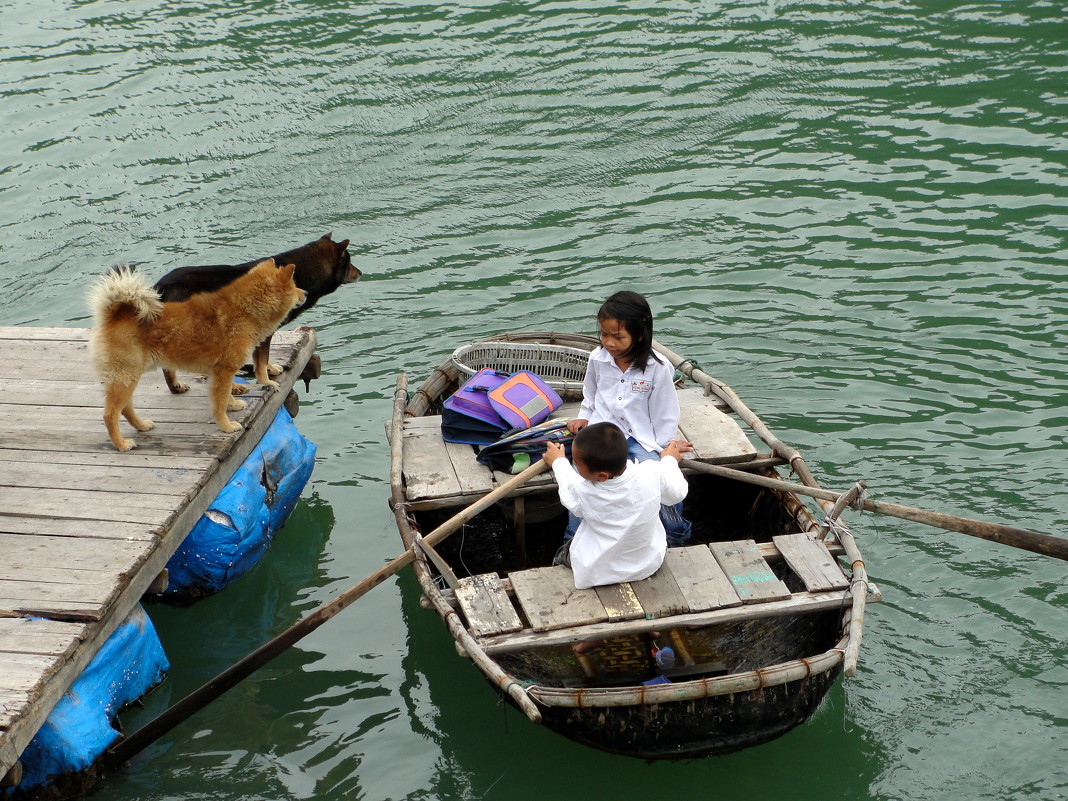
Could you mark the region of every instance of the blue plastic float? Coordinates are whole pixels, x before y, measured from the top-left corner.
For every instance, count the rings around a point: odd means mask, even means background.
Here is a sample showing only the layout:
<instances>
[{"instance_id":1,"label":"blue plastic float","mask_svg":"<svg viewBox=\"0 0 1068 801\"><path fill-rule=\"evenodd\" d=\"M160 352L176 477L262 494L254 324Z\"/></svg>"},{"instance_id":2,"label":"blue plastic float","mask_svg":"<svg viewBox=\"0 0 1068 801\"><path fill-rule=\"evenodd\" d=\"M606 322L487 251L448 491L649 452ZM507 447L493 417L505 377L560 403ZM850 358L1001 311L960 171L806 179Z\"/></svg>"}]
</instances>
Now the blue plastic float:
<instances>
[{"instance_id":1,"label":"blue plastic float","mask_svg":"<svg viewBox=\"0 0 1068 801\"><path fill-rule=\"evenodd\" d=\"M112 634L53 709L49 716L20 756L24 776L17 789L21 791L49 783L62 776L86 770L121 733L112 724L122 707L141 697L164 678L169 664L151 621L141 606L137 606ZM16 788L8 788L7 795L13 793Z\"/></svg>"},{"instance_id":2,"label":"blue plastic float","mask_svg":"<svg viewBox=\"0 0 1068 801\"><path fill-rule=\"evenodd\" d=\"M291 513L313 469L316 446L300 434L287 410L280 408L272 424L259 443L194 527L168 563L169 586L162 596L171 600L187 601L217 593L246 572L262 557L274 535Z\"/></svg>"}]
</instances>

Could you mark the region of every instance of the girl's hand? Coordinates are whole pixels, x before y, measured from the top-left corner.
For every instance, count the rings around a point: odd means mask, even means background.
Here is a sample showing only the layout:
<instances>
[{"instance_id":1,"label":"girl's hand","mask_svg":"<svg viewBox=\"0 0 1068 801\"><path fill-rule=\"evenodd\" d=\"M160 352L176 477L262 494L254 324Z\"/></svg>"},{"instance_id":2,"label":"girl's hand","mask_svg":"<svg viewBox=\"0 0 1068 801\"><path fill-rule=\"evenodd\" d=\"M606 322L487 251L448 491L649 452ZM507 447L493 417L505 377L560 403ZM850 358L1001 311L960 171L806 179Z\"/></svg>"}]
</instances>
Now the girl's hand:
<instances>
[{"instance_id":1,"label":"girl's hand","mask_svg":"<svg viewBox=\"0 0 1068 801\"><path fill-rule=\"evenodd\" d=\"M565 458L565 449L561 444L554 442L548 442L546 445L546 450L543 456L543 458L547 465L551 466L553 462L560 458Z\"/></svg>"},{"instance_id":2,"label":"girl's hand","mask_svg":"<svg viewBox=\"0 0 1068 801\"><path fill-rule=\"evenodd\" d=\"M577 434L580 430L588 425L588 419L571 419L566 424L567 429L573 434Z\"/></svg>"}]
</instances>

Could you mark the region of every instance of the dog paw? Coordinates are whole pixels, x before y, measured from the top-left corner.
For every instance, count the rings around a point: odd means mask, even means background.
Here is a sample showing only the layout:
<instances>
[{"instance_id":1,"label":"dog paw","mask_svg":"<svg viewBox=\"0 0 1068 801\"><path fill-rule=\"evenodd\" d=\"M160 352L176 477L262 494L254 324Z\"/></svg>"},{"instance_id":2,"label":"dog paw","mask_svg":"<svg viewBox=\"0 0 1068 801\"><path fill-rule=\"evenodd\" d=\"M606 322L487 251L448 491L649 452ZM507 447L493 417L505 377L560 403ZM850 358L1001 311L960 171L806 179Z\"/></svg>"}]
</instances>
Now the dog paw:
<instances>
[{"instance_id":1,"label":"dog paw","mask_svg":"<svg viewBox=\"0 0 1068 801\"><path fill-rule=\"evenodd\" d=\"M268 363L266 367L268 375L273 376L277 376L282 373L283 369L280 365L273 363Z\"/></svg>"},{"instance_id":2,"label":"dog paw","mask_svg":"<svg viewBox=\"0 0 1068 801\"><path fill-rule=\"evenodd\" d=\"M132 440L125 439L121 439L116 447L120 452L124 452L132 450L136 447L136 443Z\"/></svg>"},{"instance_id":3,"label":"dog paw","mask_svg":"<svg viewBox=\"0 0 1068 801\"><path fill-rule=\"evenodd\" d=\"M146 419L139 419L136 423L132 423L136 429L140 431L147 431L151 430L155 428L155 424L152 420Z\"/></svg>"},{"instance_id":4,"label":"dog paw","mask_svg":"<svg viewBox=\"0 0 1068 801\"><path fill-rule=\"evenodd\" d=\"M247 405L245 401L235 398L231 396L228 400L227 407L227 411L238 411L246 408Z\"/></svg>"},{"instance_id":5,"label":"dog paw","mask_svg":"<svg viewBox=\"0 0 1068 801\"><path fill-rule=\"evenodd\" d=\"M224 425L220 424L221 430L226 433L234 433L242 430L243 426L239 423L233 421L229 421Z\"/></svg>"},{"instance_id":6,"label":"dog paw","mask_svg":"<svg viewBox=\"0 0 1068 801\"><path fill-rule=\"evenodd\" d=\"M175 383L169 386L170 391L174 394L179 394L186 393L189 389L189 385L185 383Z\"/></svg>"},{"instance_id":7,"label":"dog paw","mask_svg":"<svg viewBox=\"0 0 1068 801\"><path fill-rule=\"evenodd\" d=\"M246 384L235 383L232 385L231 394L234 395L243 395L249 392L249 386Z\"/></svg>"},{"instance_id":8,"label":"dog paw","mask_svg":"<svg viewBox=\"0 0 1068 801\"><path fill-rule=\"evenodd\" d=\"M277 382L269 379L260 383L261 385L268 386L276 389L280 388L280 384Z\"/></svg>"}]
</instances>

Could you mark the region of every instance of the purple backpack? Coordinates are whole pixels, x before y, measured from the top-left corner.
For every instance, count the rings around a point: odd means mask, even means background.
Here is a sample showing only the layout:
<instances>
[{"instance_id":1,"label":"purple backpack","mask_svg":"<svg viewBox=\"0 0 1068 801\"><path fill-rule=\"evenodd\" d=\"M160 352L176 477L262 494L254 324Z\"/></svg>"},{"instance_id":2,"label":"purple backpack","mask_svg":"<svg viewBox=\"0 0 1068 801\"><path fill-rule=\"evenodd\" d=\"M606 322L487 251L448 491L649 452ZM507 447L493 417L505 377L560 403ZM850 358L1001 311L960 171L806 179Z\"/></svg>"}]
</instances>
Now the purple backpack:
<instances>
[{"instance_id":1,"label":"purple backpack","mask_svg":"<svg viewBox=\"0 0 1068 801\"><path fill-rule=\"evenodd\" d=\"M510 427L490 404L489 393L507 381L512 374L484 367L468 380L445 401L442 417L442 436L445 441L469 444L487 444L495 441Z\"/></svg>"}]
</instances>

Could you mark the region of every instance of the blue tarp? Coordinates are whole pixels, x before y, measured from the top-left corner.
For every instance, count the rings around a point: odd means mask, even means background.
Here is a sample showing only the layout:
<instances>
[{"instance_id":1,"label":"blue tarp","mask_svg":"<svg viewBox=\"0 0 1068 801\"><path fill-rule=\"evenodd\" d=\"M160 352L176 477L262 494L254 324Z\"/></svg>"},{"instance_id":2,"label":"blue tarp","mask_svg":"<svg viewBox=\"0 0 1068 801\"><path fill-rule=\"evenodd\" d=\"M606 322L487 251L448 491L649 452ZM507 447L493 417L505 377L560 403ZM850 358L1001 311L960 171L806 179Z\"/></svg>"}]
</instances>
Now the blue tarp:
<instances>
[{"instance_id":1,"label":"blue tarp","mask_svg":"<svg viewBox=\"0 0 1068 801\"><path fill-rule=\"evenodd\" d=\"M251 568L262 556L274 535L291 513L312 471L317 447L300 434L288 412L283 407L259 443L205 513L167 564L170 584L163 597L179 600L189 600L217 593Z\"/></svg>"},{"instance_id":2,"label":"blue tarp","mask_svg":"<svg viewBox=\"0 0 1068 801\"><path fill-rule=\"evenodd\" d=\"M19 791L54 781L60 775L85 770L120 734L111 724L123 706L139 698L163 679L169 664L152 623L141 606L137 606L109 638L58 703L20 757L24 772Z\"/></svg>"}]
</instances>

